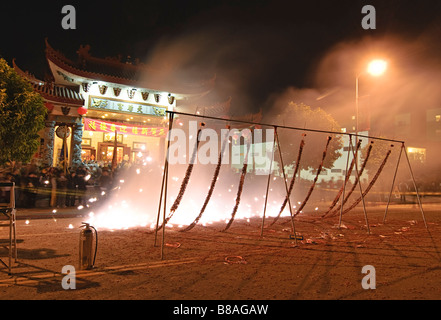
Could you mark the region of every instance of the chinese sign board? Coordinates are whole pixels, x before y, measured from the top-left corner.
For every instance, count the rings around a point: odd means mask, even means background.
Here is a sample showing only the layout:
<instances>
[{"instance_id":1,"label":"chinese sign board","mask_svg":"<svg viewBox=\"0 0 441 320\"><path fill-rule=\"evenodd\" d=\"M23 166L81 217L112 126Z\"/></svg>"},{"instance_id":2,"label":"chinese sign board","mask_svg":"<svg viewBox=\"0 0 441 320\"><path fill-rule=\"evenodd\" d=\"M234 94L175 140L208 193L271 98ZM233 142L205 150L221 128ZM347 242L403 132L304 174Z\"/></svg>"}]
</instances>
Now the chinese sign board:
<instances>
[{"instance_id":1,"label":"chinese sign board","mask_svg":"<svg viewBox=\"0 0 441 320\"><path fill-rule=\"evenodd\" d=\"M87 118L84 118L84 130L93 131L112 133L133 135L151 137L160 137L165 136L168 130L165 128L156 128L141 126L131 125L124 123L117 123Z\"/></svg>"},{"instance_id":2,"label":"chinese sign board","mask_svg":"<svg viewBox=\"0 0 441 320\"><path fill-rule=\"evenodd\" d=\"M163 117L166 116L166 108L162 107L158 107L150 105L121 101L119 100L103 99L91 96L89 98L89 104L88 108L92 110L101 110L119 112L135 114L142 115L150 115Z\"/></svg>"}]
</instances>

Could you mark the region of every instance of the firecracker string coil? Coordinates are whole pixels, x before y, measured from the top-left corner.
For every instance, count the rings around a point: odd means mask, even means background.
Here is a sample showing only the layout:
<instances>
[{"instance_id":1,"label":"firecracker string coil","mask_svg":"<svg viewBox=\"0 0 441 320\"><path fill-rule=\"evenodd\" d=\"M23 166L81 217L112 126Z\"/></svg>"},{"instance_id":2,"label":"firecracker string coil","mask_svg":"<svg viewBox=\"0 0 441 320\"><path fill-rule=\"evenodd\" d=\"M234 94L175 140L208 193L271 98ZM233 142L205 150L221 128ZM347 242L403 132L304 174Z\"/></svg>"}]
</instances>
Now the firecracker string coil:
<instances>
[{"instance_id":1,"label":"firecracker string coil","mask_svg":"<svg viewBox=\"0 0 441 320\"><path fill-rule=\"evenodd\" d=\"M247 146L247 151L245 156L244 163L241 174L240 179L240 180L237 192L235 205L232 212L231 217L225 228L221 231L225 231L229 229L233 222L239 206L243 189L245 178L246 172L247 174L248 159L250 148L251 150L250 145L251 141L249 140L248 139Z\"/></svg>"},{"instance_id":2,"label":"firecracker string coil","mask_svg":"<svg viewBox=\"0 0 441 320\"><path fill-rule=\"evenodd\" d=\"M188 231L192 229L199 221L205 211L206 208L209 202L214 191L214 188L218 179L219 174L225 149L226 145L228 145L228 135L226 135L224 139L220 154L219 154L218 158L218 162L214 172L210 187L203 205L198 216L196 218L191 224L181 231Z\"/></svg>"},{"instance_id":3,"label":"firecracker string coil","mask_svg":"<svg viewBox=\"0 0 441 320\"><path fill-rule=\"evenodd\" d=\"M294 186L296 176L300 167L300 163L302 155L303 150L305 143L304 139L302 139L300 143L296 164L295 170L288 190L288 193L283 202L280 210L278 214L274 219L269 226L269 227L275 224L280 217L284 209L285 208Z\"/></svg>"},{"instance_id":4,"label":"firecracker string coil","mask_svg":"<svg viewBox=\"0 0 441 320\"><path fill-rule=\"evenodd\" d=\"M201 129L199 129L197 134L195 146L193 150L193 153L187 168L185 176L181 184L179 192L170 210L170 212L164 223L166 225L173 215L178 208L181 201L185 192L193 170L195 160L199 145ZM159 230L163 227L163 224L156 229Z\"/></svg>"},{"instance_id":5,"label":"firecracker string coil","mask_svg":"<svg viewBox=\"0 0 441 320\"><path fill-rule=\"evenodd\" d=\"M370 144L367 151L366 156L363 162L361 169L360 169L356 178L352 186L350 191L346 194L344 199L340 205L330 213L330 216L334 216L337 215L341 208L348 200L351 195L354 191L358 183L358 182L362 175L369 160L372 149L372 144Z\"/></svg>"},{"instance_id":6,"label":"firecracker string coil","mask_svg":"<svg viewBox=\"0 0 441 320\"><path fill-rule=\"evenodd\" d=\"M313 191L321 171L323 167L324 160L325 160L330 142L332 139L332 137L328 136L326 144L325 149L323 152L321 162L319 166L315 177L313 183L310 188L308 193L304 200L294 215L295 216L299 214L302 210L308 201Z\"/></svg>"},{"instance_id":7,"label":"firecracker string coil","mask_svg":"<svg viewBox=\"0 0 441 320\"><path fill-rule=\"evenodd\" d=\"M355 153L355 157L353 157L344 182L336 196L330 206L328 210L324 213L322 217L324 217L329 214L338 202L339 201L345 187L345 186L349 180L350 177L355 164L355 160L358 158L358 154L361 144L361 140L359 140Z\"/></svg>"}]
</instances>

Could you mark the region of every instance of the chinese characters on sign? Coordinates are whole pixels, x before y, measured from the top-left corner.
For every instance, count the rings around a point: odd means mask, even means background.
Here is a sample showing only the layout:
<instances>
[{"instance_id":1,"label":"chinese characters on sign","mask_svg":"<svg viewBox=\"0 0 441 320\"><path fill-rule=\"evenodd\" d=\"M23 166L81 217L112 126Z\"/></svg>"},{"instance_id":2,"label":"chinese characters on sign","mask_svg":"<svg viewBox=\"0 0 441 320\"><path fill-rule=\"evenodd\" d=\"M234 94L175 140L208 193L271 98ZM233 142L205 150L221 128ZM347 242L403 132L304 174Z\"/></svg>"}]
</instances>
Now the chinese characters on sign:
<instances>
[{"instance_id":1,"label":"chinese characters on sign","mask_svg":"<svg viewBox=\"0 0 441 320\"><path fill-rule=\"evenodd\" d=\"M140 126L134 126L121 123L116 123L87 118L84 118L84 129L90 131L94 131L111 133L115 133L115 130L119 134L124 134L144 136L151 137L162 137L167 133L167 129L163 128L155 128Z\"/></svg>"},{"instance_id":2,"label":"chinese characters on sign","mask_svg":"<svg viewBox=\"0 0 441 320\"><path fill-rule=\"evenodd\" d=\"M153 106L152 105L132 103L128 102L112 100L108 99L102 99L91 96L89 102L89 109L107 110L110 111L130 113L145 115L164 116L166 115L166 108Z\"/></svg>"}]
</instances>

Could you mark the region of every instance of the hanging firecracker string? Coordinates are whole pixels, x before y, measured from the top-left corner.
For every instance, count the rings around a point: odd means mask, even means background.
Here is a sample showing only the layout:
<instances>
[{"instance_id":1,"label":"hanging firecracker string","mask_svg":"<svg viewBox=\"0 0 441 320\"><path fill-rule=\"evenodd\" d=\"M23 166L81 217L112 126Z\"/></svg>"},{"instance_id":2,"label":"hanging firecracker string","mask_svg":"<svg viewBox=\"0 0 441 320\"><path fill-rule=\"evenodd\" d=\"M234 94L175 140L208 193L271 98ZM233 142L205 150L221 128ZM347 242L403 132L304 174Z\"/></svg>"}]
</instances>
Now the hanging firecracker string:
<instances>
[{"instance_id":1,"label":"hanging firecracker string","mask_svg":"<svg viewBox=\"0 0 441 320\"><path fill-rule=\"evenodd\" d=\"M216 167L214 173L209 190L203 205L198 216L196 218L191 224L181 231L188 231L192 229L199 221L205 211L206 208L214 191L214 188L218 179L219 174L226 145L228 145L228 135L226 135L224 140L222 144L221 151L218 157L218 162Z\"/></svg>"},{"instance_id":2,"label":"hanging firecracker string","mask_svg":"<svg viewBox=\"0 0 441 320\"><path fill-rule=\"evenodd\" d=\"M359 141L355 152L355 156L352 160L346 176L345 180L338 193L331 204L327 211L321 216L324 217L329 214L338 202L345 186L349 180L350 177L355 164L355 160L359 157L357 157L361 144L361 141Z\"/></svg>"},{"instance_id":3,"label":"hanging firecracker string","mask_svg":"<svg viewBox=\"0 0 441 320\"><path fill-rule=\"evenodd\" d=\"M358 205L363 198L366 197L366 196L372 187L375 183L383 169L391 153L391 150L389 150L386 155L384 159L376 173L367 187L360 197L349 207L342 212L342 214L344 214L348 212Z\"/></svg>"},{"instance_id":4,"label":"hanging firecracker string","mask_svg":"<svg viewBox=\"0 0 441 320\"><path fill-rule=\"evenodd\" d=\"M170 212L168 216L165 220L165 226L168 222L172 217L174 213L177 209L182 199L189 181L194 165L195 160L199 145L200 139L200 133L202 129L199 129L196 137L196 141L192 156L188 165L185 176L181 184L179 192L170 210ZM158 227L158 231L159 230L161 229L163 225L162 225ZM204 126L204 123L202 123L201 126Z\"/></svg>"},{"instance_id":5,"label":"hanging firecracker string","mask_svg":"<svg viewBox=\"0 0 441 320\"><path fill-rule=\"evenodd\" d=\"M248 161L248 157L250 149L250 140L248 140L247 145L247 151L244 159L244 163L241 174L237 193L236 198L236 202L231 215L231 218L223 231L225 231L229 229L233 222L240 203L241 193L242 195L243 186L247 169Z\"/></svg>"},{"instance_id":6,"label":"hanging firecracker string","mask_svg":"<svg viewBox=\"0 0 441 320\"><path fill-rule=\"evenodd\" d=\"M371 143L368 148L365 159L359 172L352 186L350 191L347 194L342 202L337 208L332 211L331 216L333 216L337 215L341 208L341 207L345 205L351 195L354 191L357 185L359 180L364 172L365 168L370 156L372 148L372 143Z\"/></svg>"},{"instance_id":7,"label":"hanging firecracker string","mask_svg":"<svg viewBox=\"0 0 441 320\"><path fill-rule=\"evenodd\" d=\"M318 168L317 173L306 197L294 215L295 216L299 214L300 212L304 207L309 199L309 198L313 191L321 171L323 167L323 164L327 154L328 148L329 145L332 138L333 137L328 136L327 138L327 142L325 148L325 149L323 152L321 162Z\"/></svg>"},{"instance_id":8,"label":"hanging firecracker string","mask_svg":"<svg viewBox=\"0 0 441 320\"><path fill-rule=\"evenodd\" d=\"M296 176L300 166L300 162L303 150L305 143L303 138L300 143L298 155L296 162L296 165L294 173L289 187L288 194L285 198L283 202L280 210L278 214L271 223L268 227L272 226L273 224L277 222L281 215L286 205L291 194L293 189ZM302 135L305 136L305 135L306 134Z\"/></svg>"}]
</instances>

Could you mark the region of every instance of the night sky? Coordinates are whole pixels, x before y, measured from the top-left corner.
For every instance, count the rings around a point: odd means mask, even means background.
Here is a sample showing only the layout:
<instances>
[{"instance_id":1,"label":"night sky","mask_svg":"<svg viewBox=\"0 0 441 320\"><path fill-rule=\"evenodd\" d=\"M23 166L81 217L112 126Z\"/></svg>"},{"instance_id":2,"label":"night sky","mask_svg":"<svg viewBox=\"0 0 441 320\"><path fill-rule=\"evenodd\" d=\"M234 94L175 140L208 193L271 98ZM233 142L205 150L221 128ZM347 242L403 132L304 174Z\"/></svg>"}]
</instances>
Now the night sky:
<instances>
[{"instance_id":1,"label":"night sky","mask_svg":"<svg viewBox=\"0 0 441 320\"><path fill-rule=\"evenodd\" d=\"M194 76L208 77L216 73L219 86L232 92L239 89L244 98L237 97L244 104L256 105L272 94L290 86L301 88L314 86L316 66L330 48L344 41L356 41L362 38L382 38L392 35L398 35L402 41L410 41L432 32L434 38L441 33L441 0L406 1L396 0L372 1L351 0L337 1L314 0L302 1L154 1L41 1L27 2L14 1L2 2L2 17L0 21L2 33L0 55L10 63L14 57L20 67L42 78L48 70L44 55L44 40L46 36L52 46L74 60L80 45L90 44L92 56L107 57L120 55L136 58L143 62L154 63L161 59L173 60L179 70L190 78ZM64 30L61 25L62 16L61 9L66 3L76 7L76 30ZM365 30L361 27L362 7L369 4L376 8L376 30ZM435 56L440 54L441 46L439 41L431 41L428 51Z\"/></svg>"}]
</instances>

